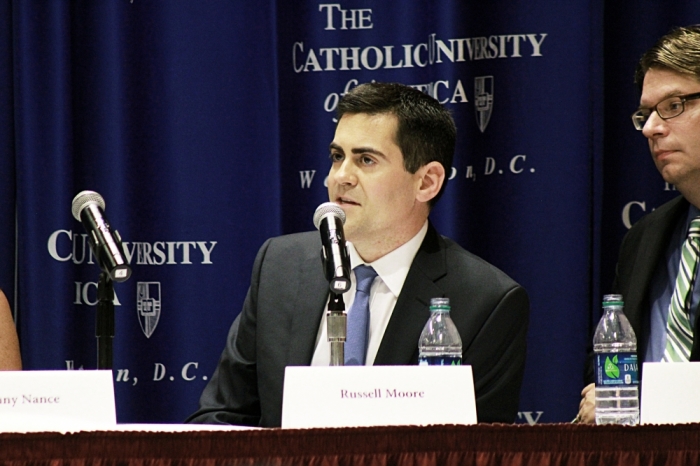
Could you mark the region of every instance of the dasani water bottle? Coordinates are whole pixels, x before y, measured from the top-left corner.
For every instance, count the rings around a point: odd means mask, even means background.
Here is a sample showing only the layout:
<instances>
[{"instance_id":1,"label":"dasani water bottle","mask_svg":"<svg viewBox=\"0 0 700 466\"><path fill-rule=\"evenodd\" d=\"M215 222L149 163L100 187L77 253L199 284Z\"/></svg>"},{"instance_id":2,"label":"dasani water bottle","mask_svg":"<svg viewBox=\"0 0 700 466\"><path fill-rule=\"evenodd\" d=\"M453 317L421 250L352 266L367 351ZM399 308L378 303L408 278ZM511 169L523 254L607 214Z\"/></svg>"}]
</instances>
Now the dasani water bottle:
<instances>
[{"instance_id":1,"label":"dasani water bottle","mask_svg":"<svg viewBox=\"0 0 700 466\"><path fill-rule=\"evenodd\" d=\"M637 340L633 329L623 312L623 304L622 295L604 295L603 304L604 313L598 325L594 336L595 370L596 383L595 388L596 401L595 410L596 424L614 424L635 425L639 423L638 379Z\"/></svg>"}]
</instances>

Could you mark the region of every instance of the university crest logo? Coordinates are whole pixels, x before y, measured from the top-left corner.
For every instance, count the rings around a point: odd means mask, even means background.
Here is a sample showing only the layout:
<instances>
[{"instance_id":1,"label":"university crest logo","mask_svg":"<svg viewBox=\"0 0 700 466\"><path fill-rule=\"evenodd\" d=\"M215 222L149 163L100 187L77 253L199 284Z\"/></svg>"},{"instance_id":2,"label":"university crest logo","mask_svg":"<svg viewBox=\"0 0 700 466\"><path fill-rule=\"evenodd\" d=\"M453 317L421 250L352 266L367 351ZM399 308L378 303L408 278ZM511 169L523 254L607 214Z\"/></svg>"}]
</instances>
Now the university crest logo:
<instances>
[{"instance_id":1,"label":"university crest logo","mask_svg":"<svg viewBox=\"0 0 700 466\"><path fill-rule=\"evenodd\" d=\"M137 313L140 325L145 336L148 338L152 335L158 323L161 312L161 295L160 282L137 282Z\"/></svg>"},{"instance_id":2,"label":"university crest logo","mask_svg":"<svg viewBox=\"0 0 700 466\"><path fill-rule=\"evenodd\" d=\"M488 124L491 116L493 104L493 76L483 76L481 77L475 77L475 90L474 94L476 118L479 129L483 134Z\"/></svg>"}]
</instances>

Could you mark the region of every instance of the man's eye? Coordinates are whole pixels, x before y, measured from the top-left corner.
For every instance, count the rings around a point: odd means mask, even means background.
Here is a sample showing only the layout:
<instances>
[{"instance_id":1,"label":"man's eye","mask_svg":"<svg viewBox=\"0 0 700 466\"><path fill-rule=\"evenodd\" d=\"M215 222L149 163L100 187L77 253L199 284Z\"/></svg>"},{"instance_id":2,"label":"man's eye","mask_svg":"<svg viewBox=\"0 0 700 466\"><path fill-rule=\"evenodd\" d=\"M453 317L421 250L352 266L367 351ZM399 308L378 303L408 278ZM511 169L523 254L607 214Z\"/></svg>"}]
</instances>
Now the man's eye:
<instances>
[{"instance_id":1,"label":"man's eye","mask_svg":"<svg viewBox=\"0 0 700 466\"><path fill-rule=\"evenodd\" d=\"M329 155L331 161L334 162L342 160L343 156L339 153L334 152Z\"/></svg>"},{"instance_id":2,"label":"man's eye","mask_svg":"<svg viewBox=\"0 0 700 466\"><path fill-rule=\"evenodd\" d=\"M368 156L362 156L361 159L362 164L366 165L370 165L374 163L374 159Z\"/></svg>"},{"instance_id":3,"label":"man's eye","mask_svg":"<svg viewBox=\"0 0 700 466\"><path fill-rule=\"evenodd\" d=\"M669 102L668 107L668 109L672 111L676 111L682 108L683 105L681 101L679 100L675 101Z\"/></svg>"},{"instance_id":4,"label":"man's eye","mask_svg":"<svg viewBox=\"0 0 700 466\"><path fill-rule=\"evenodd\" d=\"M663 114L678 112L683 106L682 102L678 99L670 99L660 103L657 107L657 111L659 108Z\"/></svg>"}]
</instances>

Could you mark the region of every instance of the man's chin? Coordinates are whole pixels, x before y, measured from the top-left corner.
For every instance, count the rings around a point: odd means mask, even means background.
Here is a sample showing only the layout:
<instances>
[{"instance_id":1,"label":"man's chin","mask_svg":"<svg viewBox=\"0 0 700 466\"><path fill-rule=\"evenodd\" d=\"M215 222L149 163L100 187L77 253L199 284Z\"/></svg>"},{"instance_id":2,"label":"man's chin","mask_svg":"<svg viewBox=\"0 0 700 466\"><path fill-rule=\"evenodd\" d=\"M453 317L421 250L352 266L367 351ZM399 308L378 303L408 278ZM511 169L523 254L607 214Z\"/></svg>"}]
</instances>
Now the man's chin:
<instances>
[{"instance_id":1,"label":"man's chin","mask_svg":"<svg viewBox=\"0 0 700 466\"><path fill-rule=\"evenodd\" d=\"M349 226L347 222L344 224L343 231L346 240L352 242L355 235L355 231L350 224Z\"/></svg>"},{"instance_id":2,"label":"man's chin","mask_svg":"<svg viewBox=\"0 0 700 466\"><path fill-rule=\"evenodd\" d=\"M682 173L677 170L671 166L667 165L660 170L663 180L669 185L673 186L680 192L682 186L689 186L689 181L696 185L700 183L700 178L691 181L691 176L687 173Z\"/></svg>"},{"instance_id":3,"label":"man's chin","mask_svg":"<svg viewBox=\"0 0 700 466\"><path fill-rule=\"evenodd\" d=\"M351 218L347 218L343 228L344 235L346 240L352 242L356 241L357 236L358 232L355 224Z\"/></svg>"}]
</instances>

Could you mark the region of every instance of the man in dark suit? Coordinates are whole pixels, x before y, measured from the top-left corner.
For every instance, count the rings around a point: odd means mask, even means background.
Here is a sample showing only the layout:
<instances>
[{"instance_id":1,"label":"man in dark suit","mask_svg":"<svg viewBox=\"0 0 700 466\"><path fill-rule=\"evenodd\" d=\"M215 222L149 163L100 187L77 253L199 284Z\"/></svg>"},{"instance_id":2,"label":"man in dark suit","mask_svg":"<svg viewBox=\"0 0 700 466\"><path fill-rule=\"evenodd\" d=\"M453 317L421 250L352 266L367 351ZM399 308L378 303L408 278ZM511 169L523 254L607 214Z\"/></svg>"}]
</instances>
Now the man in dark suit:
<instances>
[{"instance_id":1,"label":"man in dark suit","mask_svg":"<svg viewBox=\"0 0 700 466\"><path fill-rule=\"evenodd\" d=\"M700 323L697 310L700 299L700 286L693 286L697 281L697 268L690 278L690 292L681 296L683 311L677 314L669 310L676 287L676 282L680 269L693 270L681 265L680 257L693 220L700 216L700 99L700 26L673 29L641 57L635 78L642 91L639 108L632 116L634 125L647 138L654 163L665 181L674 185L682 195L658 208L635 224L626 235L621 246L614 289L623 296L625 303L624 311L637 336L640 367L642 362L700 361L700 340L692 337L698 332ZM595 395L594 384L590 383L583 391L578 418L585 422L594 423ZM586 380L593 383L593 366L589 361ZM678 331L679 314L684 330Z\"/></svg>"},{"instance_id":2,"label":"man in dark suit","mask_svg":"<svg viewBox=\"0 0 700 466\"><path fill-rule=\"evenodd\" d=\"M513 422L517 413L519 394L524 368L529 304L525 291L504 273L438 234L428 220L430 209L444 191L446 168L451 167L456 133L452 117L436 100L421 92L400 84L371 83L358 86L345 95L338 106L338 125L330 148L332 164L328 179L329 199L343 209L347 217L344 228L352 268L365 263L376 272L370 291L369 335L364 365L417 365L419 336L429 317L429 302L432 297L450 297L453 318L463 342L463 364L473 365L478 419L483 422ZM255 261L250 288L242 311L232 325L219 365L200 398L200 408L187 421L275 427L280 425L285 366L328 365L330 356L324 311L330 295L321 260L321 243L318 231L272 238L262 246ZM351 320L356 285L353 270L352 287L344 296Z\"/></svg>"}]
</instances>

